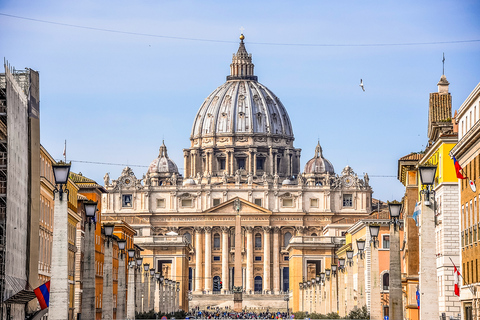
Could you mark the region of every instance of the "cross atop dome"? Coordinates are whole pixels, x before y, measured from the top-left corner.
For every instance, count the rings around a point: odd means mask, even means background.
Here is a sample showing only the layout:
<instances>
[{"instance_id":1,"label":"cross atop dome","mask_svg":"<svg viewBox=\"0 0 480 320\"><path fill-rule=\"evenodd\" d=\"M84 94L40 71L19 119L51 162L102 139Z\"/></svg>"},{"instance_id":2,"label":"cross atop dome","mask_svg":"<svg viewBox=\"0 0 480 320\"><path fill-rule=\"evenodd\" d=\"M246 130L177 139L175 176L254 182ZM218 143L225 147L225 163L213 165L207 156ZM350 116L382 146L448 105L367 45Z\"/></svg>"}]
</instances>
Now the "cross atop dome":
<instances>
[{"instance_id":1,"label":"cross atop dome","mask_svg":"<svg viewBox=\"0 0 480 320\"><path fill-rule=\"evenodd\" d=\"M233 54L232 62L230 66L230 74L227 78L227 81L232 80L252 80L257 81L258 77L254 75L254 65L252 62L252 55L248 53L245 47L244 41L245 37L242 32L240 36L240 42L239 47L236 54Z\"/></svg>"},{"instance_id":2,"label":"cross atop dome","mask_svg":"<svg viewBox=\"0 0 480 320\"><path fill-rule=\"evenodd\" d=\"M315 158L321 158L323 157L322 152L322 148L319 142L319 140L315 149Z\"/></svg>"}]
</instances>

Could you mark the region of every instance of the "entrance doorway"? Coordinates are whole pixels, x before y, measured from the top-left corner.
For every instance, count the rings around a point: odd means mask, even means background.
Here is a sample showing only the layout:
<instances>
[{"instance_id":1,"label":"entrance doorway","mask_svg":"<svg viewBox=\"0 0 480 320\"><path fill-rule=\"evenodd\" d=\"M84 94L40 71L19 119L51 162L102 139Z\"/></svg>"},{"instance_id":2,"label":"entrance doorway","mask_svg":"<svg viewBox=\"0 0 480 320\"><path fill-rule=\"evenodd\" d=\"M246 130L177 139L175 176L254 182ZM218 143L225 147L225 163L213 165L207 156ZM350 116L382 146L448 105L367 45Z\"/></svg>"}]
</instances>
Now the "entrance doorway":
<instances>
[{"instance_id":1,"label":"entrance doorway","mask_svg":"<svg viewBox=\"0 0 480 320\"><path fill-rule=\"evenodd\" d=\"M262 281L262 277L260 276L256 276L254 279L254 288L255 294L261 294L262 292L262 285L263 285Z\"/></svg>"},{"instance_id":2,"label":"entrance doorway","mask_svg":"<svg viewBox=\"0 0 480 320\"><path fill-rule=\"evenodd\" d=\"M220 290L220 277L218 276L214 276L213 279L213 292L220 292L221 288Z\"/></svg>"}]
</instances>

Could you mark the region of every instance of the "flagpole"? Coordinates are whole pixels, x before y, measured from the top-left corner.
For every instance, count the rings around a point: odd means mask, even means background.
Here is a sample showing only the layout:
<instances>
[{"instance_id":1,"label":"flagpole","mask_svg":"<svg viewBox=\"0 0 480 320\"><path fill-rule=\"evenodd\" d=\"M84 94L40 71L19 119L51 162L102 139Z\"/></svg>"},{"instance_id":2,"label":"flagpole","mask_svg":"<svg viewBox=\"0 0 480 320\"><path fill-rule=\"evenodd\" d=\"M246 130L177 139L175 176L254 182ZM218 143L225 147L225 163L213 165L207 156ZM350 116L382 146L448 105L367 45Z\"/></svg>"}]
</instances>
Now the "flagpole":
<instances>
[{"instance_id":1,"label":"flagpole","mask_svg":"<svg viewBox=\"0 0 480 320\"><path fill-rule=\"evenodd\" d=\"M64 154L63 152L64 157L64 161L66 164L66 141L65 139L64 150Z\"/></svg>"},{"instance_id":2,"label":"flagpole","mask_svg":"<svg viewBox=\"0 0 480 320\"><path fill-rule=\"evenodd\" d=\"M471 284L468 284L465 280L461 272L458 271L458 269L451 258L450 256L449 258L450 260L460 276L465 283L467 283L467 285L466 285L474 296L475 294L471 287Z\"/></svg>"}]
</instances>

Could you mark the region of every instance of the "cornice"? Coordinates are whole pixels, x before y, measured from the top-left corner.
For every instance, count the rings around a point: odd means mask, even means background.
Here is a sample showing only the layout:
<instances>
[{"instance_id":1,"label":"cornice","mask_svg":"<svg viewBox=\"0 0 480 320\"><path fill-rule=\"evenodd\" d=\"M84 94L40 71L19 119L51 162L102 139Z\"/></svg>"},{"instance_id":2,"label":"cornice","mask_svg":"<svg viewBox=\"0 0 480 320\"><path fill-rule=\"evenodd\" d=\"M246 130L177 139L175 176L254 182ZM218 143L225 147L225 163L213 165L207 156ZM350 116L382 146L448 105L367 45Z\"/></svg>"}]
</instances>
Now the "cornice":
<instances>
[{"instance_id":1,"label":"cornice","mask_svg":"<svg viewBox=\"0 0 480 320\"><path fill-rule=\"evenodd\" d=\"M475 125L461 138L453 148L450 153L455 156L458 161L469 149L469 148L480 140L480 121L477 121Z\"/></svg>"},{"instance_id":2,"label":"cornice","mask_svg":"<svg viewBox=\"0 0 480 320\"><path fill-rule=\"evenodd\" d=\"M480 82L472 91L466 99L462 104L458 110L457 117L457 119L461 117L468 109L470 105L474 102L473 100L480 95Z\"/></svg>"}]
</instances>

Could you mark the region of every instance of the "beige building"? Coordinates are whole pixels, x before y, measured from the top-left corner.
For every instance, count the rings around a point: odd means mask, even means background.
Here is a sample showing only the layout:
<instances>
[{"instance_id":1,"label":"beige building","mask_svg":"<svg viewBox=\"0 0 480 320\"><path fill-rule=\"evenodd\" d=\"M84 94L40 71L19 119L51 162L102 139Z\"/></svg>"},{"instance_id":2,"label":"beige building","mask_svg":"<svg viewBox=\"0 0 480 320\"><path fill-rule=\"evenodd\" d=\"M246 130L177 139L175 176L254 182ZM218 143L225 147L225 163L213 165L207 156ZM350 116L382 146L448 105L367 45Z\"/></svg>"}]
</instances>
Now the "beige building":
<instances>
[{"instance_id":1,"label":"beige building","mask_svg":"<svg viewBox=\"0 0 480 320\"><path fill-rule=\"evenodd\" d=\"M345 230L358 219L368 216L371 211L371 190L367 173L362 180L348 165L338 174L333 166L324 156L320 143L316 146L313 158L308 161L303 171L300 167L301 150L294 147L293 129L286 109L276 95L257 81L251 55L246 52L243 34L238 51L233 56L227 81L211 93L204 101L194 119L189 148L184 150L184 177L179 173L176 164L168 157L166 145L162 144L158 155L142 178L138 178L130 168L126 167L119 178L112 181L105 174L105 188L107 192L102 199L102 216L127 221L136 231L135 243L146 249L142 254L158 271L168 269L168 277L181 283L181 297L186 289L193 292L192 305L233 305L232 286L242 286L244 291L244 307L264 308L285 306L283 294L298 287L297 271L306 270L315 273L323 272L328 261L321 255L302 252L301 256L289 254L287 247L294 236L307 236L313 239L330 239L330 235L325 233L324 226L342 221ZM160 245L169 231L174 231L185 238L192 247L187 253L186 268L175 266L177 259ZM234 283L235 214L234 199L239 199L242 230L242 283ZM298 290L291 294L293 305L298 307Z\"/></svg>"}]
</instances>

